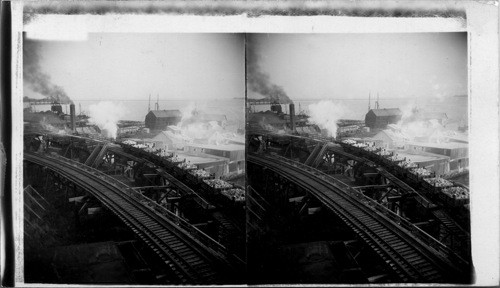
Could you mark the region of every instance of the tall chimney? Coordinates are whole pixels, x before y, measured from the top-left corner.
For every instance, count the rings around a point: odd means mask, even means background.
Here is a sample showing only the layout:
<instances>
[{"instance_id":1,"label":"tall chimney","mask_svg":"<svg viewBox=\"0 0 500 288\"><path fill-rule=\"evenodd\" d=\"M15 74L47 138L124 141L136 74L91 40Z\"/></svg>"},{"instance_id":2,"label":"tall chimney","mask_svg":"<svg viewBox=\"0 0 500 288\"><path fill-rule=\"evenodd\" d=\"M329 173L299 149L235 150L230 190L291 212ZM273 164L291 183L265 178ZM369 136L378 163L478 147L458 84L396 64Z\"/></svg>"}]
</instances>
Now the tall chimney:
<instances>
[{"instance_id":1,"label":"tall chimney","mask_svg":"<svg viewBox=\"0 0 500 288\"><path fill-rule=\"evenodd\" d=\"M71 129L74 133L75 129L75 106L74 104L70 104L70 115L71 125Z\"/></svg>"},{"instance_id":2,"label":"tall chimney","mask_svg":"<svg viewBox=\"0 0 500 288\"><path fill-rule=\"evenodd\" d=\"M293 134L296 130L295 129L295 108L293 103L292 102L289 106L290 114L290 119L292 132Z\"/></svg>"}]
</instances>

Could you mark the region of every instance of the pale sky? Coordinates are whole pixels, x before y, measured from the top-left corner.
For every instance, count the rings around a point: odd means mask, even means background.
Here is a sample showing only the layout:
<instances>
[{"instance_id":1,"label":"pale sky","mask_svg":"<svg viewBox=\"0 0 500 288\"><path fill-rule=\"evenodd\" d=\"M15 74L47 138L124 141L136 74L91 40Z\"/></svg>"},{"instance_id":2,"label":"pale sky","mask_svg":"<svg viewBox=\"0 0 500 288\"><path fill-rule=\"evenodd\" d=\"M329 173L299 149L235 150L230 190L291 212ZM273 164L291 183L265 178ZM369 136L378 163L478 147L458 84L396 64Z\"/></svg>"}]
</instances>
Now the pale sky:
<instances>
[{"instance_id":1,"label":"pale sky","mask_svg":"<svg viewBox=\"0 0 500 288\"><path fill-rule=\"evenodd\" d=\"M292 100L313 99L366 99L371 90L372 100L379 92L380 98L437 97L467 94L467 42L466 33L410 33L406 34L253 34L247 36L247 41L253 41L260 57L259 64L262 71L268 74L272 83L280 85ZM40 41L40 69L51 77L53 83L62 87L73 101L98 100L147 100L150 93L153 101L160 94L160 100L175 99L227 99L245 96L244 34L143 34L95 33L88 35L87 41ZM38 96L25 85L25 96ZM255 93L249 92L248 96L253 97Z\"/></svg>"},{"instance_id":2,"label":"pale sky","mask_svg":"<svg viewBox=\"0 0 500 288\"><path fill-rule=\"evenodd\" d=\"M160 100L175 99L193 100L198 99L230 99L236 97L245 97L244 58L244 36L240 34L143 34L95 33L88 35L87 41L40 41L40 69L51 77L53 83L62 87L73 101L100 100L148 100L149 93L154 103L159 92ZM40 96L31 91L25 84L25 96Z\"/></svg>"},{"instance_id":3,"label":"pale sky","mask_svg":"<svg viewBox=\"0 0 500 288\"><path fill-rule=\"evenodd\" d=\"M261 70L269 75L271 81L275 84L281 86L292 100L317 99L367 99L370 91L373 100L378 91L380 98L437 97L467 94L467 33L421 33L393 34L255 34L246 40L255 42L260 59ZM259 97L249 91L249 97Z\"/></svg>"}]
</instances>

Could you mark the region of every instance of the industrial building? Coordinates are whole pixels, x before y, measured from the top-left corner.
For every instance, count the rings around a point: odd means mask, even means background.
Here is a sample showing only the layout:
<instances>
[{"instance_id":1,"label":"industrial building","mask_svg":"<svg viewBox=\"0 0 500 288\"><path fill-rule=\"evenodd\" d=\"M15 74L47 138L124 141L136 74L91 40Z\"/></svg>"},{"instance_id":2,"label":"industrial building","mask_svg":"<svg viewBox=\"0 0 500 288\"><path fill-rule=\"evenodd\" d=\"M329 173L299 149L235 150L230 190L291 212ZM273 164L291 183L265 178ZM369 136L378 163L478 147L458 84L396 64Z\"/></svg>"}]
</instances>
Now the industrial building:
<instances>
[{"instance_id":1,"label":"industrial building","mask_svg":"<svg viewBox=\"0 0 500 288\"><path fill-rule=\"evenodd\" d=\"M81 127L76 127L75 130L75 135L95 135L100 133L100 131L97 126L85 126Z\"/></svg>"},{"instance_id":2,"label":"industrial building","mask_svg":"<svg viewBox=\"0 0 500 288\"><path fill-rule=\"evenodd\" d=\"M151 139L151 142L158 143L157 147L162 148L168 150L177 150L182 149L188 143L192 142L192 139L179 133L178 130L174 130L170 129L171 125L166 131L161 132Z\"/></svg>"},{"instance_id":3,"label":"industrial building","mask_svg":"<svg viewBox=\"0 0 500 288\"><path fill-rule=\"evenodd\" d=\"M173 125L177 125L181 121L182 115L179 110L152 110L145 116L145 126L151 130L165 130L168 126Z\"/></svg>"},{"instance_id":4,"label":"industrial building","mask_svg":"<svg viewBox=\"0 0 500 288\"><path fill-rule=\"evenodd\" d=\"M425 168L430 171L435 173L437 177L438 176L444 175L450 172L450 157L442 155L432 153L422 152L423 151L418 152L414 152L410 150L405 150L403 151L397 151L398 157L404 158L409 161L415 164L419 167Z\"/></svg>"},{"instance_id":5,"label":"industrial building","mask_svg":"<svg viewBox=\"0 0 500 288\"><path fill-rule=\"evenodd\" d=\"M137 133L140 129L140 127L138 126L126 126L128 127L124 127L118 128L118 132L117 130L118 135L122 136L127 135L132 135Z\"/></svg>"},{"instance_id":6,"label":"industrial building","mask_svg":"<svg viewBox=\"0 0 500 288\"><path fill-rule=\"evenodd\" d=\"M227 158L223 157L219 157L211 155L195 155L191 153L185 152L175 153L177 158L197 167L197 169L203 169L209 173L213 174L215 178L219 178L227 174L229 170L228 162L229 162Z\"/></svg>"},{"instance_id":7,"label":"industrial building","mask_svg":"<svg viewBox=\"0 0 500 288\"><path fill-rule=\"evenodd\" d=\"M450 171L460 171L465 168L468 168L469 161L468 152L468 144L455 142L442 143L414 142L409 142L405 144L405 150L414 151L414 152L418 151L431 153L441 155L448 156L450 160L449 161Z\"/></svg>"},{"instance_id":8,"label":"industrial building","mask_svg":"<svg viewBox=\"0 0 500 288\"><path fill-rule=\"evenodd\" d=\"M245 146L243 145L232 144L218 145L194 144L190 144L184 147L185 151L194 155L201 155L206 154L229 159L229 172L232 173L232 172L241 173L244 171L245 165Z\"/></svg>"},{"instance_id":9,"label":"industrial building","mask_svg":"<svg viewBox=\"0 0 500 288\"><path fill-rule=\"evenodd\" d=\"M379 132L372 137L372 139L377 140L375 145L377 146L375 147L381 147L387 149L399 149L404 148L404 144L408 141L410 140L408 136L397 130L388 129L384 129Z\"/></svg>"},{"instance_id":10,"label":"industrial building","mask_svg":"<svg viewBox=\"0 0 500 288\"><path fill-rule=\"evenodd\" d=\"M402 111L398 108L391 108L389 109L372 109L366 114L365 119L365 125L371 129L385 129L388 124L395 124L400 121L402 117Z\"/></svg>"},{"instance_id":11,"label":"industrial building","mask_svg":"<svg viewBox=\"0 0 500 288\"><path fill-rule=\"evenodd\" d=\"M250 126L254 126L253 129L277 130L284 130L287 125L287 120L283 119L280 115L274 112L268 110L268 111L249 114L249 117L248 121Z\"/></svg>"}]
</instances>

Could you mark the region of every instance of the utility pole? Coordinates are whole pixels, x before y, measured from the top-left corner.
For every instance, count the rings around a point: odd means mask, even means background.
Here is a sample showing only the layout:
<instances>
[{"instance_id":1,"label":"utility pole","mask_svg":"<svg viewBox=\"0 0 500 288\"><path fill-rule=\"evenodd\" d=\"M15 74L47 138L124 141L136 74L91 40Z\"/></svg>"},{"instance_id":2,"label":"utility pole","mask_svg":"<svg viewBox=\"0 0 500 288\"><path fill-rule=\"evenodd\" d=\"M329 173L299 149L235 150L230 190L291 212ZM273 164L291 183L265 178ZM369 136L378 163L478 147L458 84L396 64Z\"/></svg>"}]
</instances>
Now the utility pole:
<instances>
[{"instance_id":1,"label":"utility pole","mask_svg":"<svg viewBox=\"0 0 500 288\"><path fill-rule=\"evenodd\" d=\"M148 112L152 111L151 110L150 104L151 98L151 94L149 94L148 108Z\"/></svg>"}]
</instances>

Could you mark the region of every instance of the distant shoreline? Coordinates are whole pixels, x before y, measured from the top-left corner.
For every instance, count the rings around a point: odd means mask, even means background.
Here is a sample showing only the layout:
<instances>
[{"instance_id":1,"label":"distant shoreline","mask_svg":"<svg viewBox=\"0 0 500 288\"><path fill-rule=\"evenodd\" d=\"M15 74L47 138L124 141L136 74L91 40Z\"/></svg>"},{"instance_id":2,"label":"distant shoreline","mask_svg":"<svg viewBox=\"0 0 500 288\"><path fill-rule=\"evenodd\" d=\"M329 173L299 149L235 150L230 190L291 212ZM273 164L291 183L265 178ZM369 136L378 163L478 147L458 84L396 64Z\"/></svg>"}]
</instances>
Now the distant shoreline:
<instances>
[{"instance_id":1,"label":"distant shoreline","mask_svg":"<svg viewBox=\"0 0 500 288\"><path fill-rule=\"evenodd\" d=\"M313 98L309 99L292 99L293 101L298 102L309 102L330 101L368 101L368 98ZM415 99L423 101L428 100L435 99L439 99L436 97L428 97L424 98L420 97L396 97L392 98L379 98L379 101L394 100L415 100ZM468 98L468 95L455 95L451 96L446 96L442 98ZM249 102L250 102L262 100L265 98L248 98ZM243 98L233 98L236 99L245 99ZM372 99L372 102L376 101Z\"/></svg>"}]
</instances>

